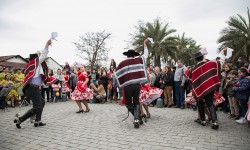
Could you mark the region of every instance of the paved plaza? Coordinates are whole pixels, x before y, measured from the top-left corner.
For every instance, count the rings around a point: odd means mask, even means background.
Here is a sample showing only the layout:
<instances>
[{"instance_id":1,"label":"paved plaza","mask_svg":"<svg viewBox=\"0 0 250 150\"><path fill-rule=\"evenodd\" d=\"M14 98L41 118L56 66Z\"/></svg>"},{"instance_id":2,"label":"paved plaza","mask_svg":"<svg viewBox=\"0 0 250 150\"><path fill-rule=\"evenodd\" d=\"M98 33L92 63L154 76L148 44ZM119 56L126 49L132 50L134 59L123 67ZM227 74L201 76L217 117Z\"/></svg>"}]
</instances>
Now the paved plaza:
<instances>
[{"instance_id":1,"label":"paved plaza","mask_svg":"<svg viewBox=\"0 0 250 150\"><path fill-rule=\"evenodd\" d=\"M71 150L84 149L111 149L115 150L124 149L146 150L159 149L169 150L176 149L191 149L189 150L202 149L232 149L237 150L250 149L250 128L246 125L238 125L235 121L228 119L228 115L218 112L218 116L220 121L220 129L217 131L211 129L210 124L204 127L192 121L196 118L196 113L191 109L162 108L150 107L151 117L147 122L138 129L134 128L132 123L133 119L131 116L123 122L122 121L127 115L126 107L114 103L98 104L90 104L90 113L76 114L77 109L77 105L71 101L66 102L50 103L46 103L42 119L47 125L43 127L35 127L27 121L22 124L22 129L17 129L13 122L15 113L22 114L30 108L30 106L10 108L5 112L0 110L0 150L11 149L25 150L48 149L61 149L59 150L67 149Z\"/></svg>"}]
</instances>

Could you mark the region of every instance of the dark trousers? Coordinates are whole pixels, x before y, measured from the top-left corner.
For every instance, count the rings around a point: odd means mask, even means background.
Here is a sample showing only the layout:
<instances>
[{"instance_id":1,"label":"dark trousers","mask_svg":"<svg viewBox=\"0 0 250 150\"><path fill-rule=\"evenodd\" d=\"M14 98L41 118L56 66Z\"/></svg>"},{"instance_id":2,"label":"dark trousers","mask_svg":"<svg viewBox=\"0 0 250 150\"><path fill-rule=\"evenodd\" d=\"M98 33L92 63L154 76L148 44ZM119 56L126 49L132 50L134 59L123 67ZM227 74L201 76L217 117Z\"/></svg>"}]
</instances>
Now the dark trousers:
<instances>
[{"instance_id":1,"label":"dark trousers","mask_svg":"<svg viewBox=\"0 0 250 150\"><path fill-rule=\"evenodd\" d=\"M37 86L33 86L27 85L26 89L25 90L25 95L31 99L33 104L33 108L32 108L25 113L24 115L19 118L21 122L22 122L31 117L32 116L36 115L36 117L35 121L41 121L41 118L43 110L45 103L45 102L40 93L39 87Z\"/></svg>"},{"instance_id":2,"label":"dark trousers","mask_svg":"<svg viewBox=\"0 0 250 150\"><path fill-rule=\"evenodd\" d=\"M49 100L49 96L50 98L49 94L49 90L51 89L47 88L42 88L42 98L45 99L45 94L46 92L47 100L48 102Z\"/></svg>"},{"instance_id":3,"label":"dark trousers","mask_svg":"<svg viewBox=\"0 0 250 150\"><path fill-rule=\"evenodd\" d=\"M5 109L6 105L5 97L3 96L1 97L0 98L0 109Z\"/></svg>"},{"instance_id":4,"label":"dark trousers","mask_svg":"<svg viewBox=\"0 0 250 150\"><path fill-rule=\"evenodd\" d=\"M183 86L184 87L181 86L182 82L175 82L175 91L176 103L177 101L176 106L180 107L183 106L184 106L184 102L185 96L184 97L185 91L185 87Z\"/></svg>"},{"instance_id":5,"label":"dark trousers","mask_svg":"<svg viewBox=\"0 0 250 150\"><path fill-rule=\"evenodd\" d=\"M198 100L197 102L197 106L199 110L200 118L203 121L205 121L205 113L204 108L205 110L205 105L206 103L207 108L208 106L209 113L210 111L212 121L215 122L217 120L217 116L214 104L213 103L214 95L214 91L212 91L203 98L205 99L205 104L204 102L203 100Z\"/></svg>"},{"instance_id":6,"label":"dark trousers","mask_svg":"<svg viewBox=\"0 0 250 150\"><path fill-rule=\"evenodd\" d=\"M241 111L241 112L243 119L245 117L248 110L248 99L240 99Z\"/></svg>"},{"instance_id":7,"label":"dark trousers","mask_svg":"<svg viewBox=\"0 0 250 150\"><path fill-rule=\"evenodd\" d=\"M108 94L107 89L108 91L107 87L108 85L107 84L103 84L106 94L105 100L107 103L107 98Z\"/></svg>"},{"instance_id":8,"label":"dark trousers","mask_svg":"<svg viewBox=\"0 0 250 150\"><path fill-rule=\"evenodd\" d=\"M59 91L53 91L52 89L52 94L53 92L52 96L51 100L52 98L52 103L53 101L55 96L55 102L59 102L57 101L62 99L62 91L61 93L62 89L60 87ZM59 96L56 96L56 92L59 92Z\"/></svg>"},{"instance_id":9,"label":"dark trousers","mask_svg":"<svg viewBox=\"0 0 250 150\"><path fill-rule=\"evenodd\" d=\"M225 100L222 104L223 113L224 112L229 112L228 103L229 105L228 95L225 93L222 94L222 95L225 99Z\"/></svg>"},{"instance_id":10,"label":"dark trousers","mask_svg":"<svg viewBox=\"0 0 250 150\"><path fill-rule=\"evenodd\" d=\"M139 100L140 88L140 84L131 84L133 85L129 85L124 88L125 92L126 104L126 106L130 112L134 115L134 120L139 119L139 104L140 106Z\"/></svg>"}]
</instances>

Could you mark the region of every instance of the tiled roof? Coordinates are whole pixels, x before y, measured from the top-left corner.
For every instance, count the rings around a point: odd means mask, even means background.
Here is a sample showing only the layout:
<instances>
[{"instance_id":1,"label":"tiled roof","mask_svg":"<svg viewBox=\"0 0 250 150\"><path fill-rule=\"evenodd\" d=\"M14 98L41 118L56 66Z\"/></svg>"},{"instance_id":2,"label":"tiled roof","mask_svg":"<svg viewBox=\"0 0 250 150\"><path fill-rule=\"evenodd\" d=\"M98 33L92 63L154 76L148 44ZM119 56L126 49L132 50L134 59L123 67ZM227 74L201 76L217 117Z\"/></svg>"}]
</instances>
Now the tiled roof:
<instances>
[{"instance_id":1,"label":"tiled roof","mask_svg":"<svg viewBox=\"0 0 250 150\"><path fill-rule=\"evenodd\" d=\"M10 55L8 56L0 56L0 62L14 57L18 55Z\"/></svg>"},{"instance_id":2,"label":"tiled roof","mask_svg":"<svg viewBox=\"0 0 250 150\"><path fill-rule=\"evenodd\" d=\"M0 62L0 66L7 67L26 67L26 63L22 63L10 62Z\"/></svg>"},{"instance_id":3,"label":"tiled roof","mask_svg":"<svg viewBox=\"0 0 250 150\"><path fill-rule=\"evenodd\" d=\"M28 60L19 55L9 55L7 56L0 56L0 62L2 62L9 59L14 57L18 57L27 62L28 62Z\"/></svg>"}]
</instances>

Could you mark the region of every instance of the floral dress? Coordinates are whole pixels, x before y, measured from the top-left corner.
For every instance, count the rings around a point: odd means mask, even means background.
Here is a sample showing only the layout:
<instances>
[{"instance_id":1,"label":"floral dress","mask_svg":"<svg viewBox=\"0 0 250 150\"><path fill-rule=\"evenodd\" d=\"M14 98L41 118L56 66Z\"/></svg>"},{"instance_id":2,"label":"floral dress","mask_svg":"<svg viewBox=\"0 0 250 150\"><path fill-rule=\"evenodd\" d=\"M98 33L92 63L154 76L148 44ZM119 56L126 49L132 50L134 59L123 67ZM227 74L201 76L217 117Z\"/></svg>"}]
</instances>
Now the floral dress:
<instances>
[{"instance_id":1,"label":"floral dress","mask_svg":"<svg viewBox=\"0 0 250 150\"><path fill-rule=\"evenodd\" d=\"M93 92L90 88L89 89L85 83L84 85L85 80L88 78L88 74L85 72L78 72L78 81L75 89L71 95L71 99L76 101L79 100L86 100L93 99Z\"/></svg>"},{"instance_id":2,"label":"floral dress","mask_svg":"<svg viewBox=\"0 0 250 150\"><path fill-rule=\"evenodd\" d=\"M12 89L6 96L5 100L8 101L9 101L11 97L18 97L18 94L16 90ZM3 86L4 84L8 84L14 86L14 83L12 81L8 81L4 80L2 82Z\"/></svg>"},{"instance_id":3,"label":"floral dress","mask_svg":"<svg viewBox=\"0 0 250 150\"><path fill-rule=\"evenodd\" d=\"M146 84L146 85L141 86L140 95L139 99L140 103L148 105L149 104L153 101L160 97L161 97L161 95L163 91L162 89L154 87L149 86L151 85Z\"/></svg>"},{"instance_id":4,"label":"floral dress","mask_svg":"<svg viewBox=\"0 0 250 150\"><path fill-rule=\"evenodd\" d=\"M21 82L15 81L15 84L16 90L19 96L23 96L24 94L22 88L23 90L23 82ZM24 74L14 74L14 78L13 76L14 80L15 78L24 80L25 77Z\"/></svg>"},{"instance_id":5,"label":"floral dress","mask_svg":"<svg viewBox=\"0 0 250 150\"><path fill-rule=\"evenodd\" d=\"M62 93L66 93L70 92L70 87L68 81L69 83L69 76L68 75L64 75L65 82L63 83L62 88Z\"/></svg>"}]
</instances>

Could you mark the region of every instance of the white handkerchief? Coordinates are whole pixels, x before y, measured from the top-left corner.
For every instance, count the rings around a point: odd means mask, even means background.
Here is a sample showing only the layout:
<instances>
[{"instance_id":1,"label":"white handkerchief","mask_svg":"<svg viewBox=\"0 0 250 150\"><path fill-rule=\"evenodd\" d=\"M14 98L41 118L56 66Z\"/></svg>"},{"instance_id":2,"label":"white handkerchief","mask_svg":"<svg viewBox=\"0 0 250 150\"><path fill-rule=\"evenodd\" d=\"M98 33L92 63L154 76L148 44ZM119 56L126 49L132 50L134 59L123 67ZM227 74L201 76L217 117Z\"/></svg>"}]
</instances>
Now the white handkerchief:
<instances>
[{"instance_id":1,"label":"white handkerchief","mask_svg":"<svg viewBox=\"0 0 250 150\"><path fill-rule=\"evenodd\" d=\"M201 52L203 56L208 54L208 53L205 47L201 49L200 52Z\"/></svg>"},{"instance_id":2,"label":"white handkerchief","mask_svg":"<svg viewBox=\"0 0 250 150\"><path fill-rule=\"evenodd\" d=\"M79 62L76 62L76 60L73 64L73 66L79 67L83 66L83 64Z\"/></svg>"},{"instance_id":3,"label":"white handkerchief","mask_svg":"<svg viewBox=\"0 0 250 150\"><path fill-rule=\"evenodd\" d=\"M154 43L153 38L148 37L147 39L153 44Z\"/></svg>"},{"instance_id":4,"label":"white handkerchief","mask_svg":"<svg viewBox=\"0 0 250 150\"><path fill-rule=\"evenodd\" d=\"M57 42L56 37L58 37L58 33L56 32L52 32L51 34L51 38L52 40L56 40Z\"/></svg>"},{"instance_id":5,"label":"white handkerchief","mask_svg":"<svg viewBox=\"0 0 250 150\"><path fill-rule=\"evenodd\" d=\"M228 59L228 58L232 57L232 53L234 50L230 48L227 48L227 54L226 58Z\"/></svg>"}]
</instances>

